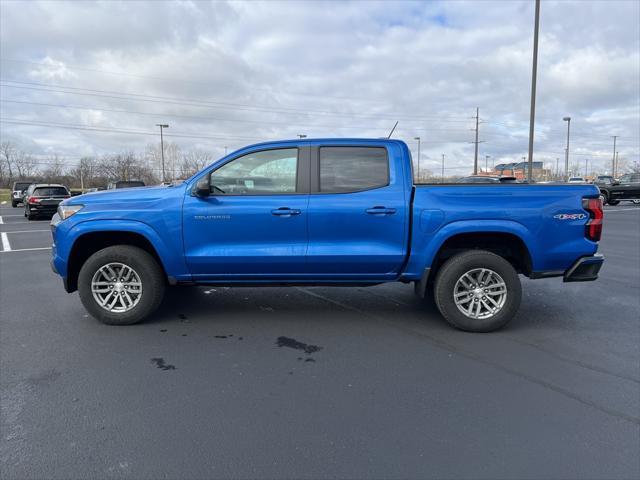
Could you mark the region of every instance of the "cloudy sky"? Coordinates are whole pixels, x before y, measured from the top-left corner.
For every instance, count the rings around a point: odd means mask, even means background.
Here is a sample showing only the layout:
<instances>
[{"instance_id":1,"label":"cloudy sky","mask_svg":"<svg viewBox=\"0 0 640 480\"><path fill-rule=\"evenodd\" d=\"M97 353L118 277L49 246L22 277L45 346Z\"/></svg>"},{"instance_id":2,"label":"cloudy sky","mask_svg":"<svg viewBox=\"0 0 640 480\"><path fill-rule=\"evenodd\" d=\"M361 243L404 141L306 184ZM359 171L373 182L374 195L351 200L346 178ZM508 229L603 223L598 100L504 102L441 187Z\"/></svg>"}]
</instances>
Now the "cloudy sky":
<instances>
[{"instance_id":1,"label":"cloudy sky","mask_svg":"<svg viewBox=\"0 0 640 480\"><path fill-rule=\"evenodd\" d=\"M527 153L534 1L310 2L132 2L34 2L0 1L1 48L1 135L42 158L57 154L73 165L81 156L143 150L147 144L159 142L156 123L169 123L168 140L182 147L209 150L215 156L249 143L306 134L310 137L381 137L399 120L394 137L405 139L417 156L416 136L422 139L421 166L439 172L441 155L445 153L448 174L466 174L472 164L475 107L480 107L480 158L490 155L488 163L519 160ZM571 115L571 164L587 160L601 172L610 167L614 135L618 135L619 157L629 164L640 159L640 1L542 1L541 14L535 159L554 165L557 157L563 162L566 126L561 117Z\"/></svg>"}]
</instances>

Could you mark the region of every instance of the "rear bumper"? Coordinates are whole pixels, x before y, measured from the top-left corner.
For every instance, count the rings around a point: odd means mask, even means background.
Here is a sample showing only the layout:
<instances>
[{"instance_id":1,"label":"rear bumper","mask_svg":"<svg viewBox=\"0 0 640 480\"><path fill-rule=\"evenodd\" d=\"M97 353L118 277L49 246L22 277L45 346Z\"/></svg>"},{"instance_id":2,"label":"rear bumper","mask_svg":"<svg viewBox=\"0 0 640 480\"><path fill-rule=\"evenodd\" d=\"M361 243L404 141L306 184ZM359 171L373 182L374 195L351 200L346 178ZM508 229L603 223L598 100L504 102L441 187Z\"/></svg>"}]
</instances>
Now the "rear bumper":
<instances>
[{"instance_id":1,"label":"rear bumper","mask_svg":"<svg viewBox=\"0 0 640 480\"><path fill-rule=\"evenodd\" d=\"M563 275L563 282L569 282L593 281L598 278L598 274L604 261L604 256L600 254L594 254L596 255L582 257L575 262Z\"/></svg>"}]
</instances>

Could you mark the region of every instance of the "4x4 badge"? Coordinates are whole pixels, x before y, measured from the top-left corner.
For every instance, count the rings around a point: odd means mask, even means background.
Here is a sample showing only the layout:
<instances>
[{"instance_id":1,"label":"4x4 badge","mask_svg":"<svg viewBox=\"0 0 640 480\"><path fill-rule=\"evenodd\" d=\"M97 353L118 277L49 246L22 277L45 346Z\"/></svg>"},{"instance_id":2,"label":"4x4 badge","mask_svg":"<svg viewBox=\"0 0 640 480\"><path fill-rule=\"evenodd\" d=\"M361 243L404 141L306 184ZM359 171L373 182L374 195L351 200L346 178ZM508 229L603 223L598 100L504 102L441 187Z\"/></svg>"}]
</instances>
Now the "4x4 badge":
<instances>
[{"instance_id":1,"label":"4x4 badge","mask_svg":"<svg viewBox=\"0 0 640 480\"><path fill-rule=\"evenodd\" d=\"M562 213L564 214L555 214L553 218L561 220L578 220L587 218L587 214L582 213L568 214Z\"/></svg>"}]
</instances>

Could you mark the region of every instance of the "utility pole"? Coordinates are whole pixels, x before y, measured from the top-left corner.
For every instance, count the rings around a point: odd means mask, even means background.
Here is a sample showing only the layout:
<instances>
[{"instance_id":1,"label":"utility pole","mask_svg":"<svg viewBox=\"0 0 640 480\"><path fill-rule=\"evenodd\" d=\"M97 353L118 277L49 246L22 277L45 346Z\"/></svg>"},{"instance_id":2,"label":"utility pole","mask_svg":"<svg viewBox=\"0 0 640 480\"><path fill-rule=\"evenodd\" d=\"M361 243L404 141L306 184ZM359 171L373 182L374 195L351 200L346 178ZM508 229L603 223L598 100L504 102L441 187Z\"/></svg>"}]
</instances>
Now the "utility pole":
<instances>
[{"instance_id":1,"label":"utility pole","mask_svg":"<svg viewBox=\"0 0 640 480\"><path fill-rule=\"evenodd\" d=\"M80 177L81 187L81 191L84 192L83 172L83 159L80 159Z\"/></svg>"},{"instance_id":2,"label":"utility pole","mask_svg":"<svg viewBox=\"0 0 640 480\"><path fill-rule=\"evenodd\" d=\"M616 134L614 137L613 135L613 148L612 167L612 175L615 179L616 169L616 141L618 137Z\"/></svg>"},{"instance_id":3,"label":"utility pole","mask_svg":"<svg viewBox=\"0 0 640 480\"><path fill-rule=\"evenodd\" d=\"M421 139L418 135L418 137L414 137L415 141L416 139L418 143L417 168L417 178L419 183L420 177L420 153Z\"/></svg>"},{"instance_id":4,"label":"utility pole","mask_svg":"<svg viewBox=\"0 0 640 480\"><path fill-rule=\"evenodd\" d=\"M568 170L569 172L569 143L570 129L570 125L571 117L567 116L568 117L563 117L563 121L567 121L567 136L565 154L565 173L564 171L565 182L568 182L569 175Z\"/></svg>"},{"instance_id":5,"label":"utility pole","mask_svg":"<svg viewBox=\"0 0 640 480\"><path fill-rule=\"evenodd\" d=\"M444 168L445 162L445 154L442 154L442 162L441 179L441 183L444 183L444 172L445 166Z\"/></svg>"},{"instance_id":6,"label":"utility pole","mask_svg":"<svg viewBox=\"0 0 640 480\"><path fill-rule=\"evenodd\" d=\"M160 128L161 142L161 150L162 172L162 182L165 183L165 167L164 156L163 135L163 129L165 128L169 128L169 124L155 124Z\"/></svg>"},{"instance_id":7,"label":"utility pole","mask_svg":"<svg viewBox=\"0 0 640 480\"><path fill-rule=\"evenodd\" d=\"M485 172L488 172L488 160L490 157L490 155L485 155Z\"/></svg>"},{"instance_id":8,"label":"utility pole","mask_svg":"<svg viewBox=\"0 0 640 480\"><path fill-rule=\"evenodd\" d=\"M531 95L530 120L529 135L528 158L528 181L531 182L532 178L533 147L534 137L535 113L536 87L537 71L538 47L539 20L540 14L540 0L536 0L535 7L534 43L533 48L533 61L532 72Z\"/></svg>"},{"instance_id":9,"label":"utility pole","mask_svg":"<svg viewBox=\"0 0 640 480\"><path fill-rule=\"evenodd\" d=\"M619 152L616 152L615 159L615 164L614 177L615 179L615 174L616 174L619 167Z\"/></svg>"},{"instance_id":10,"label":"utility pole","mask_svg":"<svg viewBox=\"0 0 640 480\"><path fill-rule=\"evenodd\" d=\"M556 158L555 180L557 181L559 176L559 158Z\"/></svg>"},{"instance_id":11,"label":"utility pole","mask_svg":"<svg viewBox=\"0 0 640 480\"><path fill-rule=\"evenodd\" d=\"M473 175L477 175L478 165L478 148L479 118L479 109L477 106L476 112L476 116L474 117L476 121L475 132L475 142L473 142L475 145L474 162L474 166Z\"/></svg>"}]
</instances>

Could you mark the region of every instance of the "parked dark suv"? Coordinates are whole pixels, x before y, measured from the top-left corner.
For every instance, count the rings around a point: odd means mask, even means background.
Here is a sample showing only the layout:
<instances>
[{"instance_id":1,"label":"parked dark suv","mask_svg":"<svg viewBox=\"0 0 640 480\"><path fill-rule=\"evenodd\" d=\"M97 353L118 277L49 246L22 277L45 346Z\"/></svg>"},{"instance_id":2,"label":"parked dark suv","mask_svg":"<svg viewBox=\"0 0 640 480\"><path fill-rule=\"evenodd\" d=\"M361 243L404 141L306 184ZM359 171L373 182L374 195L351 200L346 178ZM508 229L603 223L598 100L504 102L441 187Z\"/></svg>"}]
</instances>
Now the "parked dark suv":
<instances>
[{"instance_id":1,"label":"parked dark suv","mask_svg":"<svg viewBox=\"0 0 640 480\"><path fill-rule=\"evenodd\" d=\"M19 203L22 203L25 190L33 183L29 181L24 181L22 182L16 182L13 184L11 196L11 204L13 208L17 207Z\"/></svg>"},{"instance_id":2,"label":"parked dark suv","mask_svg":"<svg viewBox=\"0 0 640 480\"><path fill-rule=\"evenodd\" d=\"M59 203L63 200L72 197L69 191L65 186L57 184L31 184L25 194L24 199L25 217L31 220L41 215L53 216L56 212Z\"/></svg>"},{"instance_id":3,"label":"parked dark suv","mask_svg":"<svg viewBox=\"0 0 640 480\"><path fill-rule=\"evenodd\" d=\"M619 204L621 200L633 200L636 204L640 199L640 173L624 174L618 181L608 176L599 176L594 183L600 188L600 194L603 204L615 205Z\"/></svg>"}]
</instances>

